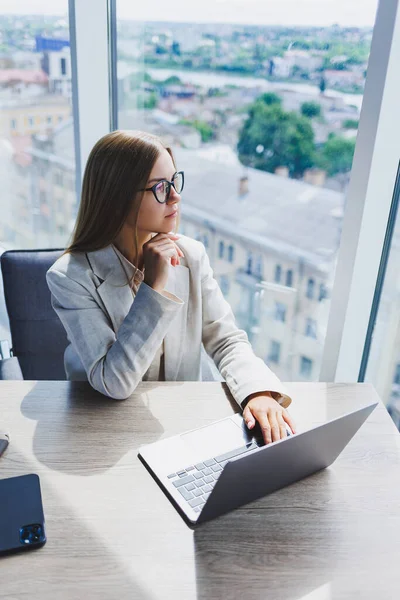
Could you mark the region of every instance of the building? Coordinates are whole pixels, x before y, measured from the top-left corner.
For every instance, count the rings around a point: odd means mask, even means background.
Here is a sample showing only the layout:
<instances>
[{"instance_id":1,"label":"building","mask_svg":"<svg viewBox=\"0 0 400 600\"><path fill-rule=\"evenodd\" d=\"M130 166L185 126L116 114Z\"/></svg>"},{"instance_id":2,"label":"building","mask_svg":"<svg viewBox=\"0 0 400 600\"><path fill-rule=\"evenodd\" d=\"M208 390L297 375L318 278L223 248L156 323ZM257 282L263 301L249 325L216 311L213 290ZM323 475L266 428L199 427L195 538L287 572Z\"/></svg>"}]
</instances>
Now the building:
<instances>
[{"instance_id":1,"label":"building","mask_svg":"<svg viewBox=\"0 0 400 600\"><path fill-rule=\"evenodd\" d=\"M1 136L11 140L16 137L27 136L49 132L55 128L61 123L70 118L73 109L67 99L61 96L56 96L48 94L44 94L39 96L7 99L1 101L0 108L0 128Z\"/></svg>"},{"instance_id":2,"label":"building","mask_svg":"<svg viewBox=\"0 0 400 600\"><path fill-rule=\"evenodd\" d=\"M258 355L272 365L280 377L288 380L317 379L321 360L329 308L328 300L340 237L343 194L248 168L244 176L242 167L201 158L198 153L177 149L176 154L179 167L185 171L186 179L181 221L183 233L199 239L205 244L216 276L224 293L234 310L239 325L246 330Z\"/></svg>"}]
</instances>

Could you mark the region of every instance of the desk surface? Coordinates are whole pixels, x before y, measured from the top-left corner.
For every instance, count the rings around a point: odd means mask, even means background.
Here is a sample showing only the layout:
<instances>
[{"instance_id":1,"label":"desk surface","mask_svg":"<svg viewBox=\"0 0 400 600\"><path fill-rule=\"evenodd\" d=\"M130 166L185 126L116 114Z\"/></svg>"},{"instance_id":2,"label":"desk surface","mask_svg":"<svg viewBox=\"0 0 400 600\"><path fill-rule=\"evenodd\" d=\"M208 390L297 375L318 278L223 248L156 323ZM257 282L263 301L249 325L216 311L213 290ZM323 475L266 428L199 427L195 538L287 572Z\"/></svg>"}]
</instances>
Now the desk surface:
<instances>
[{"instance_id":1,"label":"desk surface","mask_svg":"<svg viewBox=\"0 0 400 600\"><path fill-rule=\"evenodd\" d=\"M221 383L143 383L128 401L111 401L93 391L88 384L64 382L5 382L0 382L0 430L9 433L12 442L0 461L0 478L35 472L40 475L48 541L41 550L0 558L0 598L10 600L25 598L83 600L149 599L247 600L260 599L311 600L363 599L395 600L400 595L400 436L382 404L378 406L332 467L198 528L195 532L190 530L136 457L139 446L229 416L237 408ZM337 384L303 383L288 385L294 399L291 411L299 430L328 420L379 398L368 384Z\"/></svg>"}]
</instances>

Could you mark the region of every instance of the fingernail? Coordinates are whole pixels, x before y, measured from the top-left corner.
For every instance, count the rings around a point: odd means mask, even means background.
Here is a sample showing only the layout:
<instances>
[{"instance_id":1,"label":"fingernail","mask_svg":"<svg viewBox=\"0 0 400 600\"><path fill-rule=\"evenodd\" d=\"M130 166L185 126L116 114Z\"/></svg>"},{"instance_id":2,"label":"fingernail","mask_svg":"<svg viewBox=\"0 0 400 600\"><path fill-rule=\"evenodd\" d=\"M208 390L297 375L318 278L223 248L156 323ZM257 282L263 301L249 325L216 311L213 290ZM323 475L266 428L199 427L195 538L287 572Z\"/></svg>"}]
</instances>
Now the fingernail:
<instances>
[{"instance_id":1,"label":"fingernail","mask_svg":"<svg viewBox=\"0 0 400 600\"><path fill-rule=\"evenodd\" d=\"M253 423L252 421L248 421L247 424L247 426L249 429L253 427Z\"/></svg>"}]
</instances>

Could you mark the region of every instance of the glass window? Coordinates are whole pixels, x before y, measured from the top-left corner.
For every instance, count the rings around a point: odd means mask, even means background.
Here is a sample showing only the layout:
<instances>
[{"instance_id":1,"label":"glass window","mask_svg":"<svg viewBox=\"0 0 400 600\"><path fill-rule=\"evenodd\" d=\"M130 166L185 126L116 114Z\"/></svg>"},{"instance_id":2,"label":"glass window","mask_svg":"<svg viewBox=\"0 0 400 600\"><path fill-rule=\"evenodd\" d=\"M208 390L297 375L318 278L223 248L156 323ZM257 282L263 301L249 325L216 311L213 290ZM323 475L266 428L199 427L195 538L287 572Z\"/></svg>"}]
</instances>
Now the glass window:
<instances>
[{"instance_id":1,"label":"glass window","mask_svg":"<svg viewBox=\"0 0 400 600\"><path fill-rule=\"evenodd\" d=\"M233 245L229 245L228 250L228 261L231 263L233 263L234 259L234 247Z\"/></svg>"},{"instance_id":2,"label":"glass window","mask_svg":"<svg viewBox=\"0 0 400 600\"><path fill-rule=\"evenodd\" d=\"M65 58L61 58L60 65L61 71L61 75L66 75L66 60Z\"/></svg>"},{"instance_id":3,"label":"glass window","mask_svg":"<svg viewBox=\"0 0 400 600\"><path fill-rule=\"evenodd\" d=\"M255 270L255 275L256 275L261 278L262 278L263 272L263 261L262 256L258 256L256 261Z\"/></svg>"},{"instance_id":4,"label":"glass window","mask_svg":"<svg viewBox=\"0 0 400 600\"><path fill-rule=\"evenodd\" d=\"M400 199L395 197L394 201L397 211L393 221L393 230L382 288L374 326L365 376L364 380L373 384L383 402L387 407L396 425L400 430Z\"/></svg>"},{"instance_id":5,"label":"glass window","mask_svg":"<svg viewBox=\"0 0 400 600\"><path fill-rule=\"evenodd\" d=\"M266 3L260 0L225 3L198 3L193 11L190 3L166 4L160 0L148 0L139 10L128 0L116 0L117 21L118 127L129 129L143 129L161 136L172 147L179 169L185 170L186 178L182 201L181 225L190 233L207 223L210 233L209 255L216 276L225 275L230 279L230 303L241 327L246 330L258 355L264 358L270 353L270 341L266 334L275 320L275 303L282 300L282 290L272 285L260 296L253 274L269 284L282 284L289 288L287 304L290 316L281 350L281 378L296 381L300 359L299 337L303 338L305 315L315 315L319 332L326 331L330 304L319 305L333 281L362 100L377 2L369 2L367 7L358 0L346 0L346 10L333 2L330 11L315 13L308 0L292 2L293 10L284 12L278 2ZM307 346L313 346L313 373L318 376L324 340L308 337ZM230 273L218 258L233 262ZM218 11L229 7L229 22ZM258 272L257 259L260 255L263 272ZM248 250L254 253L250 265ZM230 246L235 248L231 261Z\"/></svg>"},{"instance_id":6,"label":"glass window","mask_svg":"<svg viewBox=\"0 0 400 600\"><path fill-rule=\"evenodd\" d=\"M310 318L306 318L305 334L307 337L316 338L317 336L317 323L315 319Z\"/></svg>"},{"instance_id":7,"label":"glass window","mask_svg":"<svg viewBox=\"0 0 400 600\"><path fill-rule=\"evenodd\" d=\"M276 265L275 270L275 274L274 279L275 283L280 283L281 279L282 271L282 269L280 265Z\"/></svg>"},{"instance_id":8,"label":"glass window","mask_svg":"<svg viewBox=\"0 0 400 600\"><path fill-rule=\"evenodd\" d=\"M286 313L287 309L286 305L280 302L276 302L275 305L275 320L283 322L287 321L286 320Z\"/></svg>"},{"instance_id":9,"label":"glass window","mask_svg":"<svg viewBox=\"0 0 400 600\"><path fill-rule=\"evenodd\" d=\"M300 359L300 374L304 377L308 379L311 378L312 374L313 361L305 356L301 356Z\"/></svg>"},{"instance_id":10,"label":"glass window","mask_svg":"<svg viewBox=\"0 0 400 600\"><path fill-rule=\"evenodd\" d=\"M307 298L312 300L314 298L314 294L315 282L312 278L309 278L307 282L307 287L306 294Z\"/></svg>"},{"instance_id":11,"label":"glass window","mask_svg":"<svg viewBox=\"0 0 400 600\"><path fill-rule=\"evenodd\" d=\"M1 48L2 74L0 109L3 117L1 137L9 143L10 151L2 154L0 182L2 193L0 212L0 248L64 247L72 231L77 209L75 186L64 185L55 193L55 173L60 172L65 181L75 179L75 157L71 97L62 93L56 93L54 84L59 76L61 54L69 58L69 47L68 0L59 0L55 16L40 14L43 3L32 0L25 14L18 9L18 14L7 14L6 10L0 10L2 38ZM53 114L59 114L67 125L61 130L48 128ZM63 197L62 210L58 201L60 193Z\"/></svg>"},{"instance_id":12,"label":"glass window","mask_svg":"<svg viewBox=\"0 0 400 600\"><path fill-rule=\"evenodd\" d=\"M267 362L269 362L279 364L280 360L281 349L281 345L279 341L272 340L270 344L270 348L269 353L267 358Z\"/></svg>"},{"instance_id":13,"label":"glass window","mask_svg":"<svg viewBox=\"0 0 400 600\"><path fill-rule=\"evenodd\" d=\"M325 284L320 284L319 289L319 301L322 301L328 297L328 293Z\"/></svg>"},{"instance_id":14,"label":"glass window","mask_svg":"<svg viewBox=\"0 0 400 600\"><path fill-rule=\"evenodd\" d=\"M222 292L224 296L228 296L230 287L230 282L229 277L228 277L225 275L221 275L220 278L220 287Z\"/></svg>"},{"instance_id":15,"label":"glass window","mask_svg":"<svg viewBox=\"0 0 400 600\"><path fill-rule=\"evenodd\" d=\"M247 254L247 258L246 271L247 274L252 274L253 266L253 259L252 252L249 251Z\"/></svg>"}]
</instances>

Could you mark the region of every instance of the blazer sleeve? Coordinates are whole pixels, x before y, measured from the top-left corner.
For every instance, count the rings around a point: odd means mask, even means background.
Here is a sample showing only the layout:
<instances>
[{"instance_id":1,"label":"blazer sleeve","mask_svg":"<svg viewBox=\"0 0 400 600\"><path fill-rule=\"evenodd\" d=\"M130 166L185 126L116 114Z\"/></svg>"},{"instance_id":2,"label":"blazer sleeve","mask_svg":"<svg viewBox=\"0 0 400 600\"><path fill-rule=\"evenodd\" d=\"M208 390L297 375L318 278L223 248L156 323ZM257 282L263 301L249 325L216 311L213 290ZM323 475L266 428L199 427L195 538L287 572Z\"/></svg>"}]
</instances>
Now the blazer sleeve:
<instances>
[{"instance_id":1,"label":"blazer sleeve","mask_svg":"<svg viewBox=\"0 0 400 600\"><path fill-rule=\"evenodd\" d=\"M173 317L181 308L184 303L176 297L176 301L157 292L143 282L140 286L129 311L116 335L108 318L88 289L82 284L59 271L53 269L47 272L47 282L52 295L52 304L66 331L69 339L80 358L92 387L103 394L116 399L125 399L133 392L147 370L167 331Z\"/></svg>"},{"instance_id":2,"label":"blazer sleeve","mask_svg":"<svg viewBox=\"0 0 400 600\"><path fill-rule=\"evenodd\" d=\"M280 380L267 366L263 361L254 354L246 333L237 327L231 307L224 298L210 266L208 257L204 249L202 253L200 270L201 274L202 302L202 340L207 352L212 358L228 386L232 394L239 405L252 393L269 391L280 404L286 408L292 401Z\"/></svg>"}]
</instances>

